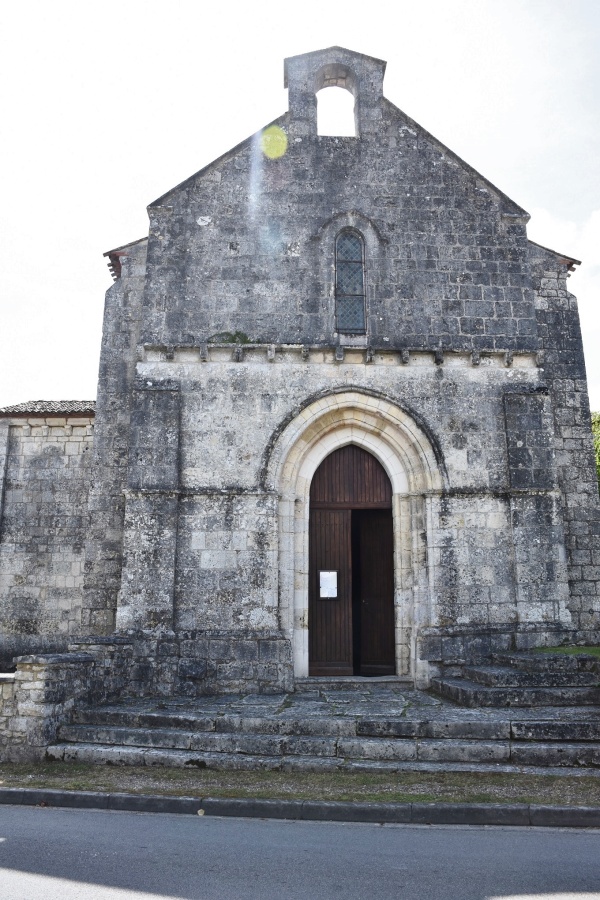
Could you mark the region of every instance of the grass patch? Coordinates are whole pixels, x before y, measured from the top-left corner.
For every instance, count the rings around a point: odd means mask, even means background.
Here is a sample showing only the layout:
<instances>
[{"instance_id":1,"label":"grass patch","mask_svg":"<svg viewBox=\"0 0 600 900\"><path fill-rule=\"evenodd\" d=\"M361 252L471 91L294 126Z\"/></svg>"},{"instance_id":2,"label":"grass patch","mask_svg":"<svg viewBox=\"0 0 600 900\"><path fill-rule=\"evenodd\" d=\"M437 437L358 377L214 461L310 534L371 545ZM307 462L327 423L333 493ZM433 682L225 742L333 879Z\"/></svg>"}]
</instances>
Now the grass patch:
<instances>
[{"instance_id":1,"label":"grass patch","mask_svg":"<svg viewBox=\"0 0 600 900\"><path fill-rule=\"evenodd\" d=\"M517 773L439 772L366 773L334 772L287 773L260 771L221 771L156 767L115 766L108 767L82 763L45 762L38 764L0 764L0 787L16 787L117 792L179 796L246 797L281 799L333 800L386 802L533 803L553 805L600 806L600 778L572 775L533 775Z\"/></svg>"},{"instance_id":2,"label":"grass patch","mask_svg":"<svg viewBox=\"0 0 600 900\"><path fill-rule=\"evenodd\" d=\"M559 646L557 647L545 647L535 648L535 652L551 654L559 654L576 656L581 655L588 655L600 658L600 646Z\"/></svg>"}]
</instances>

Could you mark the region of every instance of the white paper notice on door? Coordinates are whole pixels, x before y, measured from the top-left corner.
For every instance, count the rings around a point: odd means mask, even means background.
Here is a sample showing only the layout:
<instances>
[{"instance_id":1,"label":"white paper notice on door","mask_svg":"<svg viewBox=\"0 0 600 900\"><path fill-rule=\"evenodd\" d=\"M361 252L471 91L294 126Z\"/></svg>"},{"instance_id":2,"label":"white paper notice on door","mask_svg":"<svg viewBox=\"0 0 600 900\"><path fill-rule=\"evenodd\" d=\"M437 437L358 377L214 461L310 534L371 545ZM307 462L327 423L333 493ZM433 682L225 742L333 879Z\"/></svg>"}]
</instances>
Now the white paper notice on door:
<instances>
[{"instance_id":1,"label":"white paper notice on door","mask_svg":"<svg viewBox=\"0 0 600 900\"><path fill-rule=\"evenodd\" d=\"M319 570L319 587L320 589L319 598L337 598L338 595L337 590L337 571L323 570Z\"/></svg>"}]
</instances>

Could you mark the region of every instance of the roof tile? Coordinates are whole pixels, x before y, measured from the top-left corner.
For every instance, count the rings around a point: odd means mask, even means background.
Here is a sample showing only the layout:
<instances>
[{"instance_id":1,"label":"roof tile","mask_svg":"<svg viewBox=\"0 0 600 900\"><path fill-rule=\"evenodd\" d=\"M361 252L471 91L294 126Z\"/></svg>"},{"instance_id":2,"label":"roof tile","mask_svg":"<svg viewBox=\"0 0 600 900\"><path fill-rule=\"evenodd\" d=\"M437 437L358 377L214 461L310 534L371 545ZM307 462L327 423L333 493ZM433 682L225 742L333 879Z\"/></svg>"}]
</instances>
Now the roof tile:
<instances>
[{"instance_id":1,"label":"roof tile","mask_svg":"<svg viewBox=\"0 0 600 900\"><path fill-rule=\"evenodd\" d=\"M0 417L34 415L95 415L95 401L47 401L39 400L37 401L31 401L5 407L0 409Z\"/></svg>"}]
</instances>

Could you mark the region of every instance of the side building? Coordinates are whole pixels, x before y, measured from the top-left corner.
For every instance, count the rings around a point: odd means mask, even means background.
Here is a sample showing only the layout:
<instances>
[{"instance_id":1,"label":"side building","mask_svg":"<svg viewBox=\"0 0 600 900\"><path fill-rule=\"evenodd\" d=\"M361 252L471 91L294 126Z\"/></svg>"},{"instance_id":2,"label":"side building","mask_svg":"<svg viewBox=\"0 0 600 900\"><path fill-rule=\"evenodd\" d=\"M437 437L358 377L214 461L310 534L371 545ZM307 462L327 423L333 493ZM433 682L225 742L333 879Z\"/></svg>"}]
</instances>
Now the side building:
<instances>
[{"instance_id":1,"label":"side building","mask_svg":"<svg viewBox=\"0 0 600 900\"><path fill-rule=\"evenodd\" d=\"M83 632L81 619L88 497L92 474L92 453L95 402L52 401L20 404L0 410L0 671L12 668L13 657L32 652L65 650L69 640Z\"/></svg>"}]
</instances>

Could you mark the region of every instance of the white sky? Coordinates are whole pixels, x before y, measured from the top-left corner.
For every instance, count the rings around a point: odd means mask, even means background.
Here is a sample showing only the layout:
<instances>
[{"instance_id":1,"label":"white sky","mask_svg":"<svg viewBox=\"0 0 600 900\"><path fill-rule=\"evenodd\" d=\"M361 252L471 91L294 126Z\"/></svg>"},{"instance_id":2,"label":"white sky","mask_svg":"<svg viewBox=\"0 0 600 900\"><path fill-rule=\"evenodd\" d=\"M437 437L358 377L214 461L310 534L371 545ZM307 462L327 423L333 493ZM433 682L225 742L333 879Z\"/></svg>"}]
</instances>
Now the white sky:
<instances>
[{"instance_id":1,"label":"white sky","mask_svg":"<svg viewBox=\"0 0 600 900\"><path fill-rule=\"evenodd\" d=\"M145 235L148 203L286 110L282 58L337 44L387 60L385 95L532 214L529 237L584 262L569 284L579 298L593 408L600 409L600 314L597 299L600 288L600 4L595 0L346 0L342 3L229 0L225 3L143 0L24 0L4 4L0 17L0 111L2 227L0 246L0 406L35 399L89 399L95 396L104 290L112 283L102 252Z\"/></svg>"}]
</instances>

